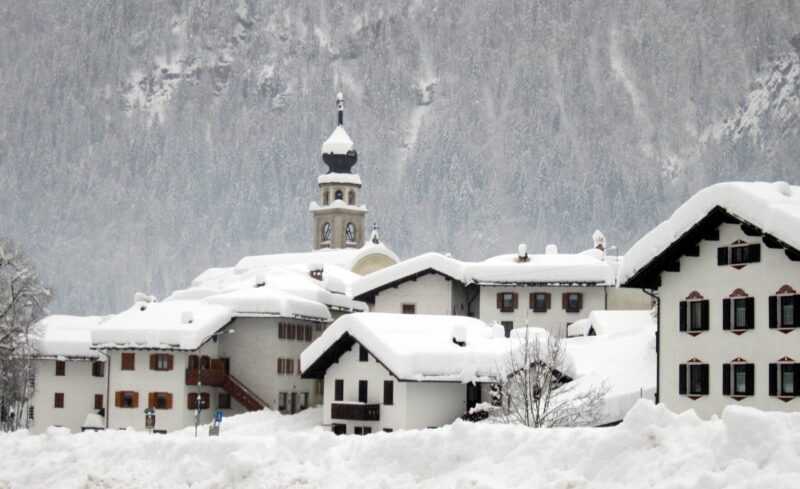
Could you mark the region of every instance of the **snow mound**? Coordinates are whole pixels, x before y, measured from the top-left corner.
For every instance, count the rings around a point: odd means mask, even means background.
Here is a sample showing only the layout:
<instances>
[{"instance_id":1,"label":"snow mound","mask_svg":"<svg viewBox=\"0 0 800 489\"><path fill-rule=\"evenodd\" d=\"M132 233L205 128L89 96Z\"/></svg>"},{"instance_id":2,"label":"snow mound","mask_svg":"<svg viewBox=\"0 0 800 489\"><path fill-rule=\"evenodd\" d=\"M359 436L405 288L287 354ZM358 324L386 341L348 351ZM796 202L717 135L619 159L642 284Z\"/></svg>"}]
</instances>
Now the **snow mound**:
<instances>
[{"instance_id":1,"label":"snow mound","mask_svg":"<svg viewBox=\"0 0 800 489\"><path fill-rule=\"evenodd\" d=\"M69 435L57 430L36 436L21 432L0 434L0 487L79 489L83 488L123 489L148 487L242 489L290 487L339 489L358 487L437 489L475 486L483 489L550 488L723 488L800 487L800 452L800 413L764 413L751 408L727 407L721 417L703 422L690 412L679 415L645 401L635 405L621 425L605 429L587 428L537 430L518 426L461 422L439 429L379 433L368 436L334 436L329 430L313 426L313 418L319 419L320 410L310 410L291 417L263 411L224 419L220 437L209 438L203 428L199 439L194 439L192 429L160 436L128 431L91 432Z\"/></svg>"}]
</instances>

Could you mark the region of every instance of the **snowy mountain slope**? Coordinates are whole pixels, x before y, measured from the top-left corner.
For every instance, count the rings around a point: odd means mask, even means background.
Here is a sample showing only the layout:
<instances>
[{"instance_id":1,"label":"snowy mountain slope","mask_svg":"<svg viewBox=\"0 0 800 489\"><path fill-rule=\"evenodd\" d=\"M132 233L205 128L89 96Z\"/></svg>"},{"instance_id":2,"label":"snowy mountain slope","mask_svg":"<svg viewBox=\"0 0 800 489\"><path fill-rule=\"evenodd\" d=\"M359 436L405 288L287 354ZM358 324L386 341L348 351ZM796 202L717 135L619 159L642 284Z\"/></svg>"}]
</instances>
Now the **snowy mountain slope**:
<instances>
[{"instance_id":1,"label":"snowy mountain slope","mask_svg":"<svg viewBox=\"0 0 800 489\"><path fill-rule=\"evenodd\" d=\"M193 428L163 436L123 431L69 435L52 428L47 434L34 436L21 432L0 435L0 487L81 489L152 488L350 488L354 487L405 488L635 488L645 487L660 488L791 488L800 485L797 446L800 441L800 414L766 413L751 408L728 406L721 417L702 422L690 411L679 416L645 401L639 401L620 426L605 428L530 429L518 426L461 422L439 429L338 437L320 427L312 427L313 416L320 417L319 409L288 417L265 411L225 419L220 438L193 438Z\"/></svg>"},{"instance_id":2,"label":"snowy mountain slope","mask_svg":"<svg viewBox=\"0 0 800 489\"><path fill-rule=\"evenodd\" d=\"M433 249L471 260L513 251L522 240L534 251L553 241L567 251L589 247L591 231L600 227L623 250L699 186L730 177L800 181L797 145L790 118L759 126L761 145L749 138L701 137L747 104L751 84L772 72L772 60L792 55L790 41L800 26L800 6L780 1L715 3L687 1L665 3L517 1L502 2L425 0L340 2L224 0L161 0L148 3L32 0L0 3L0 234L18 240L29 250L56 291L55 311L104 314L128 307L134 290L163 296L209 266L231 265L244 255L307 249L311 242L307 208L322 170L318 148L335 123L334 96L339 89L346 94L346 125L360 152L358 166L371 219L381 223L383 237L404 257ZM779 110L797 114L795 105L782 104Z\"/></svg>"}]
</instances>

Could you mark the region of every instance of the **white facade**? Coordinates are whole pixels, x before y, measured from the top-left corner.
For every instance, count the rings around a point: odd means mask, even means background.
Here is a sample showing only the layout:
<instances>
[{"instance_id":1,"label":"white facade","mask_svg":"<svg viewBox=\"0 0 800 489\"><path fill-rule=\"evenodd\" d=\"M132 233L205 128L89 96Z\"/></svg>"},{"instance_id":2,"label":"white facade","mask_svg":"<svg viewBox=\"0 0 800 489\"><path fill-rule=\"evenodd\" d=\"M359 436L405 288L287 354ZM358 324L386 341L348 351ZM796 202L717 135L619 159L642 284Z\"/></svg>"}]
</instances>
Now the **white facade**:
<instances>
[{"instance_id":1,"label":"white facade","mask_svg":"<svg viewBox=\"0 0 800 489\"><path fill-rule=\"evenodd\" d=\"M415 314L448 314L467 315L466 292L463 286L458 282L436 273L429 273L414 280L401 283L395 288L388 288L376 294L374 303L371 308L372 312L403 313L403 306L412 306Z\"/></svg>"},{"instance_id":2,"label":"white facade","mask_svg":"<svg viewBox=\"0 0 800 489\"><path fill-rule=\"evenodd\" d=\"M789 261L783 249L775 249L765 246L761 237L747 236L738 224L722 224L719 228L719 241L702 240L699 244L699 257L686 256L680 257L680 272L661 272L662 284L658 291L660 306L659 400L676 412L693 409L704 418L720 413L725 405L732 404L757 407L765 410L794 411L800 409L800 399L781 399L769 395L769 365L786 356L800 362L800 342L796 337L800 331L792 331L785 334L778 330L769 328L769 298L786 285L800 291L800 262ZM722 300L730 298L736 289L740 289L754 299L754 327L739 334L722 329ZM722 365L739 358L754 365L754 394L737 400L722 394ZM708 330L695 335L679 330L679 303L696 294L709 301ZM693 358L709 366L708 395L692 396L679 394L679 365L687 363ZM717 248L740 240L749 244L760 244L760 261L737 269L730 265L717 265Z\"/></svg>"},{"instance_id":3,"label":"white facade","mask_svg":"<svg viewBox=\"0 0 800 489\"><path fill-rule=\"evenodd\" d=\"M368 427L372 433L383 430L419 429L440 426L451 423L466 411L466 385L459 382L416 382L400 381L396 378L369 353L367 361L360 361L360 344L354 344L352 348L341 356L338 361L329 367L324 378L323 425L345 425L347 434L354 434L356 427ZM379 421L366 421L332 418L332 405L337 403L352 404L359 404L359 381L367 381L367 404L379 405ZM384 382L392 382L393 388L392 405L384 404ZM343 398L339 401L335 400L337 379L343 382Z\"/></svg>"},{"instance_id":4,"label":"white facade","mask_svg":"<svg viewBox=\"0 0 800 489\"><path fill-rule=\"evenodd\" d=\"M88 414L95 414L99 411L95 407L95 396L102 396L101 402L104 406L106 395L106 376L96 377L92 375L92 365L97 359L64 359L64 375L56 375L57 359L47 358L35 359L35 373L34 393L30 404L33 408L33 419L29 429L34 433L42 433L50 426L57 426L67 428L73 433L80 432ZM63 407L56 407L56 393L63 395ZM107 374L105 366L102 373Z\"/></svg>"},{"instance_id":5,"label":"white facade","mask_svg":"<svg viewBox=\"0 0 800 489\"><path fill-rule=\"evenodd\" d=\"M317 405L322 402L319 381L301 378L299 361L300 355L310 342L305 340L305 335L300 339L282 338L278 335L280 323L312 328L312 341L317 338L324 327L323 323L278 318L238 317L231 326L235 330L234 334L224 335L220 340L220 355L230 359L230 373L260 397L272 409L290 413L296 412L307 407ZM278 373L278 359L292 360L291 372Z\"/></svg>"}]
</instances>

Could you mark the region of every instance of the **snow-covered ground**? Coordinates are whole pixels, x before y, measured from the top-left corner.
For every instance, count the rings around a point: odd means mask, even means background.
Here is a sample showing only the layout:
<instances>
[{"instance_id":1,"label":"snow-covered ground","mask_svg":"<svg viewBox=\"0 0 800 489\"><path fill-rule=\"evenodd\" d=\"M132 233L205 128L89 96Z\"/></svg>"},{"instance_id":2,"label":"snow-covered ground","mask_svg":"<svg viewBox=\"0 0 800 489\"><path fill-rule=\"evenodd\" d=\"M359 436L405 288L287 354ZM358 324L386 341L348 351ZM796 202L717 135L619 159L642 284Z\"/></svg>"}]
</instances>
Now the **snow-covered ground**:
<instances>
[{"instance_id":1,"label":"snow-covered ground","mask_svg":"<svg viewBox=\"0 0 800 489\"><path fill-rule=\"evenodd\" d=\"M192 429L163 436L121 431L68 435L56 430L36 437L25 433L0 434L0 488L79 488L83 489L194 488L458 488L644 488L800 488L800 414L765 413L748 408L728 407L722 417L703 422L691 413L677 415L642 400L618 427L535 430L513 426L458 422L442 429L338 437L315 425L321 414L316 408L294 416L283 416L270 412L251 413L225 420L221 437L194 439Z\"/></svg>"}]
</instances>

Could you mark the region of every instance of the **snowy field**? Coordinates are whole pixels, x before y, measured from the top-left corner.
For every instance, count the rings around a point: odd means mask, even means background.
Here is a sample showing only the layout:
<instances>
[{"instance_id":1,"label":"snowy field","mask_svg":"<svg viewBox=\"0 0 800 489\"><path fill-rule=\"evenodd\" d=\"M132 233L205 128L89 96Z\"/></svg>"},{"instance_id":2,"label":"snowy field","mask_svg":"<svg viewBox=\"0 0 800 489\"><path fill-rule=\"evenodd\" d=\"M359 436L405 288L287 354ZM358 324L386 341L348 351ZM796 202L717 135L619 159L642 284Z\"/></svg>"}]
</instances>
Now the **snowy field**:
<instances>
[{"instance_id":1,"label":"snowy field","mask_svg":"<svg viewBox=\"0 0 800 489\"><path fill-rule=\"evenodd\" d=\"M769 414L747 408L729 407L721 418L702 422L689 412L680 416L642 400L628 415L622 425L613 428L533 430L519 427L458 422L442 429L356 436L336 437L315 424L321 414L317 408L292 417L265 412L247 414L225 420L222 437L194 439L192 429L164 436L120 431L70 435L54 430L38 437L22 433L0 435L0 488L78 488L82 489L141 488L400 488L633 488L800 488L800 414Z\"/></svg>"}]
</instances>

